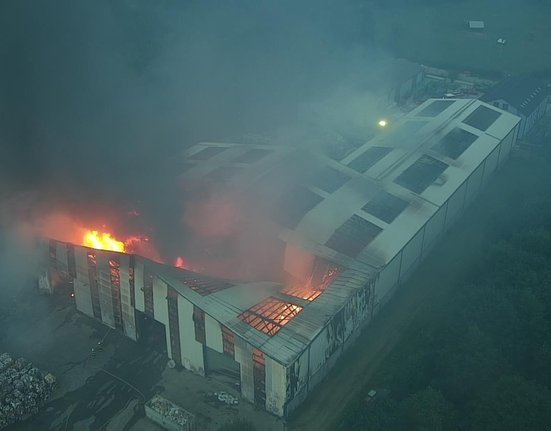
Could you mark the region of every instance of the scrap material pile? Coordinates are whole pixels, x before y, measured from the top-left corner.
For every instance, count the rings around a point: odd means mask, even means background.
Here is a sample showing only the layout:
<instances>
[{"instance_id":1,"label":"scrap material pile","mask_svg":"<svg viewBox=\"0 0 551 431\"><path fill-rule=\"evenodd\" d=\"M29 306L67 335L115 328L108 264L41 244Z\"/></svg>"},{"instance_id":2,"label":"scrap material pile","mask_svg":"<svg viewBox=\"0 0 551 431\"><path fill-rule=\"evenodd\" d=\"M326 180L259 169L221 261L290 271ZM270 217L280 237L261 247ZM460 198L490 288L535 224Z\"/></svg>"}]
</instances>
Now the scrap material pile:
<instances>
[{"instance_id":1,"label":"scrap material pile","mask_svg":"<svg viewBox=\"0 0 551 431\"><path fill-rule=\"evenodd\" d=\"M213 394L219 402L229 405L238 405L239 403L239 399L226 392L222 391L220 392L216 392Z\"/></svg>"},{"instance_id":2,"label":"scrap material pile","mask_svg":"<svg viewBox=\"0 0 551 431\"><path fill-rule=\"evenodd\" d=\"M38 412L40 407L49 399L55 387L56 379L52 374L45 374L37 368L29 361L22 358L15 360L7 353L0 354L0 429L8 426Z\"/></svg>"},{"instance_id":3,"label":"scrap material pile","mask_svg":"<svg viewBox=\"0 0 551 431\"><path fill-rule=\"evenodd\" d=\"M158 395L156 395L145 404L145 408L146 416L157 423L172 431L191 431L195 429L194 424L193 415L170 401Z\"/></svg>"}]
</instances>

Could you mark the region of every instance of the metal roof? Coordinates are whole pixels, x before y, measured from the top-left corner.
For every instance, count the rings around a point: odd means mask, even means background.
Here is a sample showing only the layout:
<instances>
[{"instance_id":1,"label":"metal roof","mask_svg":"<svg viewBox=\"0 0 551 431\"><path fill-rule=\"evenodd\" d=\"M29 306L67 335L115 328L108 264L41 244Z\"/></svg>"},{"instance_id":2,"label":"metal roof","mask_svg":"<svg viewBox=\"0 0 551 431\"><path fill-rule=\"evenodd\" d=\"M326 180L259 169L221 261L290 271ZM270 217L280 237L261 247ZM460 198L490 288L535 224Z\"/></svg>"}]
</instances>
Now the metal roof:
<instances>
[{"instance_id":1,"label":"metal roof","mask_svg":"<svg viewBox=\"0 0 551 431\"><path fill-rule=\"evenodd\" d=\"M548 90L543 81L535 77L520 75L508 78L500 82L481 97L481 100L488 102L500 100L504 100L524 115L529 116L541 103L548 96Z\"/></svg>"},{"instance_id":2,"label":"metal roof","mask_svg":"<svg viewBox=\"0 0 551 431\"><path fill-rule=\"evenodd\" d=\"M473 29L483 29L485 28L485 24L484 21L480 21L472 20L468 22L470 28Z\"/></svg>"},{"instance_id":3,"label":"metal roof","mask_svg":"<svg viewBox=\"0 0 551 431\"><path fill-rule=\"evenodd\" d=\"M286 205L297 205L299 209L292 207L292 223L282 223L280 239L346 268L323 292L311 300L290 297L284 293L285 286L275 283L234 283L232 287L202 296L174 277L166 277L166 282L178 284L176 289L238 335L283 365L291 364L322 330L326 324L347 302L354 293L375 277L378 271L391 261L432 216L520 121L518 117L477 100L464 99L450 100L430 99L392 124L339 162L317 153L309 153L314 175L305 175L302 182L291 181L296 190L307 190L296 203L287 195L276 194L275 201L283 211ZM238 316L270 296L302 307L301 311L271 336L247 324ZM264 177L267 172L276 179L288 177L286 160L300 150L289 147L272 147L268 153L245 169L243 187L256 187L252 179ZM187 174L191 176L201 175L221 166L233 166L235 154L247 151L242 145L224 144L231 148L217 154L215 164L208 160L197 163ZM374 161L366 164L358 171L349 164L361 155L372 152ZM333 172L322 182L316 176L320 171ZM183 155L195 154L198 150L195 146ZM213 146L218 147L223 144L202 144L197 147ZM369 241L362 237L361 232L368 232ZM272 196L266 192L263 197L269 200ZM304 198L315 194L316 199Z\"/></svg>"}]
</instances>

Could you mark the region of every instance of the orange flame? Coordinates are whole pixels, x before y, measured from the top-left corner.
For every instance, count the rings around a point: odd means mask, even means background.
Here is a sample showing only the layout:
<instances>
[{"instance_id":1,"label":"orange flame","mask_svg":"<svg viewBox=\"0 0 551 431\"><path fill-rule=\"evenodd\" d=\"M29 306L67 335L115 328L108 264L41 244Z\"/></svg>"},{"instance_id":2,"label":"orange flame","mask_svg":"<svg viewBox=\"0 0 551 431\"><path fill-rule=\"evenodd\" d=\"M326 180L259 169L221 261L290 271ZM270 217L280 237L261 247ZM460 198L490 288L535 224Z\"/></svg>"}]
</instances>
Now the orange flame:
<instances>
[{"instance_id":1,"label":"orange flame","mask_svg":"<svg viewBox=\"0 0 551 431\"><path fill-rule=\"evenodd\" d=\"M103 232L101 234L97 231L87 231L83 238L83 245L89 247L97 249L120 252L125 252L125 243L114 238L113 238L111 234Z\"/></svg>"},{"instance_id":2,"label":"orange flame","mask_svg":"<svg viewBox=\"0 0 551 431\"><path fill-rule=\"evenodd\" d=\"M184 268L184 263L185 265L184 259L180 256L179 255L176 259L175 264L176 267L180 268Z\"/></svg>"}]
</instances>

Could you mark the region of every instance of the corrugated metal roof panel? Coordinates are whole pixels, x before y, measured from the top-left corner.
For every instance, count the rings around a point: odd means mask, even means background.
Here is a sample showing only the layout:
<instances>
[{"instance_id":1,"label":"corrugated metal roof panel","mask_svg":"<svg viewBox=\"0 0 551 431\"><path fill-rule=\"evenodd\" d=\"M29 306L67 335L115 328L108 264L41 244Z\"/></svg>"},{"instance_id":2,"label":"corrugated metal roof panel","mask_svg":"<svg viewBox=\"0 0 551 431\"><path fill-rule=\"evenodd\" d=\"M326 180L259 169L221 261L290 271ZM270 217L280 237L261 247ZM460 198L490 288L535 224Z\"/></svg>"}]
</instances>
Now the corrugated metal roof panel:
<instances>
[{"instance_id":1,"label":"corrugated metal roof panel","mask_svg":"<svg viewBox=\"0 0 551 431\"><path fill-rule=\"evenodd\" d=\"M327 323L350 299L357 291L373 280L384 265L391 261L410 240L515 126L521 119L499 110L497 117L482 124L470 124L477 114L489 108L479 100L429 100L390 126L398 129L404 123L405 133L382 133L350 154L341 165L327 158L326 164L350 176L350 181L318 202L301 209L295 229L281 229L279 238L347 268L315 300L296 302L304 308L272 337L252 327L237 317L243 312L270 295L285 300L290 298L279 292L282 287L276 284L233 283L230 287L202 296L176 279L168 281L179 285L176 290L248 342L281 364L290 364L323 329ZM348 256L324 245L345 221L358 216L382 230L371 241L354 250L353 256ZM437 166L446 167L430 173L421 186L405 189L394 181L402 175L418 160L429 158ZM369 210L369 203L380 193L394 196L408 205L396 217L383 214L378 210ZM363 166L358 173L346 165L372 148L391 147L392 151L381 157L377 150L373 153L377 160L367 168ZM292 151L286 149L285 157L265 156L275 163L268 169L255 170L255 163L243 168L259 176L270 171L276 178L285 163ZM451 132L470 137L469 144L461 140L446 140ZM422 121L423 125L407 133L407 122ZM412 140L406 144L398 142L392 143L392 136ZM383 207L393 215L398 211L386 203ZM324 156L316 155L318 166L323 166ZM444 139L446 143L440 148L433 147ZM352 229L351 238L362 231ZM222 151L217 159L227 153ZM304 186L308 191L308 179Z\"/></svg>"}]
</instances>

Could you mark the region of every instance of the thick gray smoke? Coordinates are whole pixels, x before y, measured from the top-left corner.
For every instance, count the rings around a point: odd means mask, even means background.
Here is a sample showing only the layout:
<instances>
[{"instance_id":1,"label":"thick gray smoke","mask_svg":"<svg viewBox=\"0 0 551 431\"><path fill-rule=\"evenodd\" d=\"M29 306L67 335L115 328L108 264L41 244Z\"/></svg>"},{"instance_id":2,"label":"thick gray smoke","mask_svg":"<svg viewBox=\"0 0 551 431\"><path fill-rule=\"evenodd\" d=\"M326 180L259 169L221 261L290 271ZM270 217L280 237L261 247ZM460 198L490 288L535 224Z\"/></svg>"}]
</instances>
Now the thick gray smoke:
<instances>
[{"instance_id":1,"label":"thick gray smoke","mask_svg":"<svg viewBox=\"0 0 551 431\"><path fill-rule=\"evenodd\" d=\"M83 222L99 217L127 228L133 223L145 225L166 255L176 256L185 235L180 230L183 211L181 193L175 178L179 172L181 150L199 141L238 141L246 134L262 134L277 142L314 145L347 134L361 136L377 108L374 88L382 87L371 72L386 57L368 45L369 8L361 0L250 0L234 1L62 0L47 3L36 0L5 0L0 5L0 45L2 64L0 71L0 188L4 227L26 217L31 224L44 213L63 211ZM141 222L121 217L137 209Z\"/></svg>"}]
</instances>

